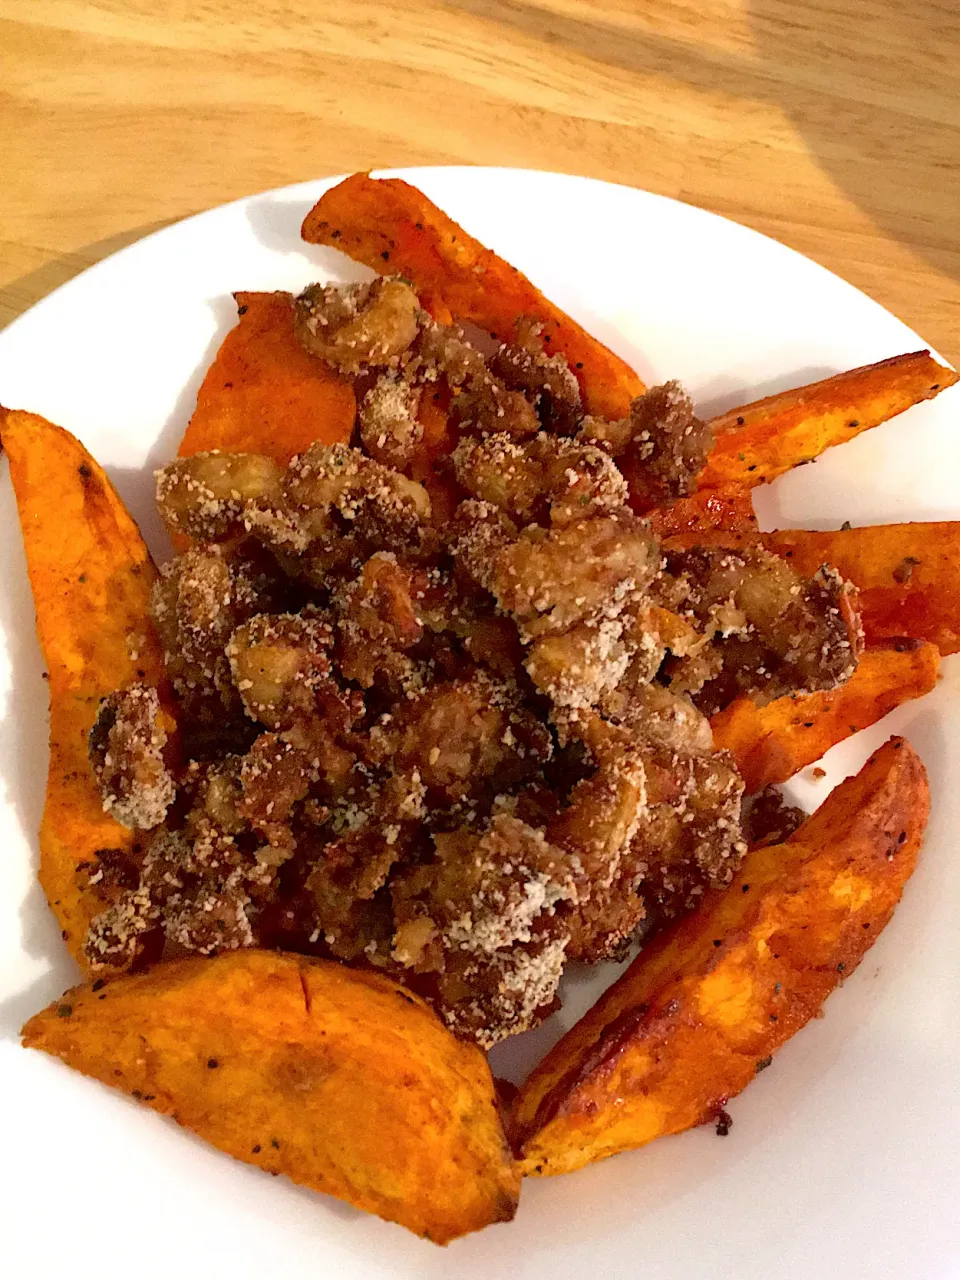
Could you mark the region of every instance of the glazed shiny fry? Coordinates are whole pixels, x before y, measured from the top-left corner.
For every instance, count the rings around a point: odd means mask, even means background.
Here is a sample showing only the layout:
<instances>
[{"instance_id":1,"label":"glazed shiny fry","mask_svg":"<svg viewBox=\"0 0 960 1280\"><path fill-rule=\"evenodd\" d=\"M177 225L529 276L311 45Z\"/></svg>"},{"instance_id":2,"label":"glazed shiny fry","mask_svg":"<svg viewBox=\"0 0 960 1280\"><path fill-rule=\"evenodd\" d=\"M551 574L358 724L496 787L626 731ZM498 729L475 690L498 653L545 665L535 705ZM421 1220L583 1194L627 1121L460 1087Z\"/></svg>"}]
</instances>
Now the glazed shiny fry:
<instances>
[{"instance_id":1,"label":"glazed shiny fry","mask_svg":"<svg viewBox=\"0 0 960 1280\"><path fill-rule=\"evenodd\" d=\"M710 1120L766 1066L777 1049L818 1012L829 993L854 969L891 916L915 864L928 813L929 795L923 764L905 741L892 738L784 843L752 850L728 890L709 892L700 908L657 937L583 1019L555 1046L521 1089L513 1114L512 1134L525 1174L558 1174Z\"/></svg>"},{"instance_id":2,"label":"glazed shiny fry","mask_svg":"<svg viewBox=\"0 0 960 1280\"><path fill-rule=\"evenodd\" d=\"M879 643L863 652L853 677L833 691L777 699L763 707L743 696L711 719L715 747L731 751L750 794L770 785L782 783L826 753L831 747L878 720L901 703L924 695L935 686L939 667L939 653L935 645L921 641L899 640Z\"/></svg>"},{"instance_id":3,"label":"glazed shiny fry","mask_svg":"<svg viewBox=\"0 0 960 1280\"><path fill-rule=\"evenodd\" d=\"M356 404L352 385L326 364L309 355L294 337L292 299L288 293L236 293L239 321L226 336L199 390L196 408L179 448L181 457L216 449L226 452L255 452L268 454L284 465L316 440L329 443L348 440L355 422Z\"/></svg>"},{"instance_id":4,"label":"glazed shiny fry","mask_svg":"<svg viewBox=\"0 0 960 1280\"><path fill-rule=\"evenodd\" d=\"M768 482L792 468L816 458L826 450L884 422L921 401L932 398L957 381L958 373L937 363L927 351L919 351L835 375L831 378L756 401L711 420L717 441L697 484L702 489L716 489L733 483L749 487Z\"/></svg>"},{"instance_id":5,"label":"glazed shiny fry","mask_svg":"<svg viewBox=\"0 0 960 1280\"><path fill-rule=\"evenodd\" d=\"M103 849L130 850L135 834L107 815L88 759L87 744L101 698L136 680L156 687L165 684L162 657L149 612L149 599L156 572L140 533L101 467L72 435L35 415L0 408L0 437L7 456L18 507L36 613L38 635L48 671L50 699L50 761L40 839L40 881L71 953L85 968L82 945L90 919L104 907L77 870Z\"/></svg>"},{"instance_id":6,"label":"glazed shiny fry","mask_svg":"<svg viewBox=\"0 0 960 1280\"><path fill-rule=\"evenodd\" d=\"M768 549L788 559L799 573L814 573L821 563L830 563L858 587L864 627L868 641L895 636L906 636L933 642L944 656L960 650L960 522L919 522L845 529L827 532L791 530L763 534L763 540Z\"/></svg>"},{"instance_id":7,"label":"glazed shiny fry","mask_svg":"<svg viewBox=\"0 0 960 1280\"><path fill-rule=\"evenodd\" d=\"M586 411L603 417L622 418L628 413L631 400L645 389L637 374L621 359L548 300L520 272L480 244L418 190L399 179L376 179L358 172L325 193L303 221L302 234L305 241L335 247L381 274L394 273L410 279L425 305L439 322L472 322L505 342L515 339L514 322L521 316L533 316L545 326L545 350L565 354L578 380Z\"/></svg>"},{"instance_id":8,"label":"glazed shiny fry","mask_svg":"<svg viewBox=\"0 0 960 1280\"><path fill-rule=\"evenodd\" d=\"M160 965L145 974L120 978L101 991L77 986L25 1025L24 1044L54 1055L76 1069L138 1098L234 1157L375 1213L439 1244L515 1214L520 1178L507 1150L496 1105L492 1078L482 1052L455 1039L421 1000L382 976L288 954L243 950L214 959L187 959Z\"/></svg>"}]
</instances>

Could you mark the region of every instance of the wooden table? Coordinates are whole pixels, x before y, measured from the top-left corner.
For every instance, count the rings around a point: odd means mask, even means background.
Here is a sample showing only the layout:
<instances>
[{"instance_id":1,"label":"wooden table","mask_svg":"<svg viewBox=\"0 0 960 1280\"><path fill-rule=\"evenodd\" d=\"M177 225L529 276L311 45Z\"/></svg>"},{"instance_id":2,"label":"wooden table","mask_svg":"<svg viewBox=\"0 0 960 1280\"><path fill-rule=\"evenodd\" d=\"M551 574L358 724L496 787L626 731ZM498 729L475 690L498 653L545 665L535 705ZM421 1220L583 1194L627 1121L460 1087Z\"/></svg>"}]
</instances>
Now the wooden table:
<instances>
[{"instance_id":1,"label":"wooden table","mask_svg":"<svg viewBox=\"0 0 960 1280\"><path fill-rule=\"evenodd\" d=\"M237 196L316 176L369 167L463 162L538 167L614 179L699 204L768 233L838 272L898 314L954 361L960 360L960 11L953 0L402 0L0 0L0 326L85 267L157 227Z\"/></svg>"}]
</instances>

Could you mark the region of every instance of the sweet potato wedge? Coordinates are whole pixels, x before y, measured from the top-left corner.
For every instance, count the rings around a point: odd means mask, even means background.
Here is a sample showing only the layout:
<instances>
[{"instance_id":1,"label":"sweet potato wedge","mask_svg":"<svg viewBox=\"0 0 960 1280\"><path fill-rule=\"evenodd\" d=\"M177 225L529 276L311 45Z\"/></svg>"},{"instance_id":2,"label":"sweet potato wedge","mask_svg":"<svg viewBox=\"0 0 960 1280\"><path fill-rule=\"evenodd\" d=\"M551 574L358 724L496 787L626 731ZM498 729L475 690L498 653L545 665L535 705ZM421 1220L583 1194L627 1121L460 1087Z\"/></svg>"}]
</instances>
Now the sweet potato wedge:
<instances>
[{"instance_id":1,"label":"sweet potato wedge","mask_svg":"<svg viewBox=\"0 0 960 1280\"><path fill-rule=\"evenodd\" d=\"M932 641L944 656L960 650L960 522L918 522L846 529L829 532L790 530L763 534L764 544L772 551L786 558L803 574L813 573L824 562L830 563L858 587L864 629L868 642L897 635Z\"/></svg>"},{"instance_id":2,"label":"sweet potato wedge","mask_svg":"<svg viewBox=\"0 0 960 1280\"><path fill-rule=\"evenodd\" d=\"M366 173L356 173L325 193L305 218L301 231L304 241L335 247L379 273L397 273L411 280L425 305L438 320L472 322L503 341L513 339L515 319L523 315L536 317L544 325L546 350L564 353L577 377L587 411L613 420L627 415L631 399L643 392L643 383L628 365L552 303L516 269L474 239L416 188L398 179L373 179Z\"/></svg>"},{"instance_id":3,"label":"sweet potato wedge","mask_svg":"<svg viewBox=\"0 0 960 1280\"><path fill-rule=\"evenodd\" d=\"M73 435L35 415L0 408L0 438L6 453L18 507L36 613L38 635L48 671L50 702L50 758L44 811L40 833L40 881L71 953L83 966L82 945L91 917L103 907L76 872L101 849L130 849L134 836L106 813L87 757L87 741L101 697L136 680L164 688L162 653L149 616L149 596L157 573L136 525L100 466Z\"/></svg>"},{"instance_id":4,"label":"sweet potato wedge","mask_svg":"<svg viewBox=\"0 0 960 1280\"><path fill-rule=\"evenodd\" d=\"M689 536L695 542L698 535L715 531L735 533L750 537L758 536L758 525L753 506L751 491L740 484L713 490L698 491L667 506L657 507L642 513L657 534L663 537Z\"/></svg>"},{"instance_id":5,"label":"sweet potato wedge","mask_svg":"<svg viewBox=\"0 0 960 1280\"><path fill-rule=\"evenodd\" d=\"M700 908L658 936L582 1020L559 1042L522 1087L512 1117L512 1136L525 1174L557 1174L708 1121L768 1063L772 1054L815 1014L844 974L849 975L887 922L914 867L928 813L929 797L924 767L906 741L892 738L783 844L752 849L729 889L708 894Z\"/></svg>"},{"instance_id":6,"label":"sweet potato wedge","mask_svg":"<svg viewBox=\"0 0 960 1280\"><path fill-rule=\"evenodd\" d=\"M834 691L780 698L760 708L749 697L740 697L711 720L716 748L731 751L750 794L770 785L781 783L823 756L831 747L877 721L901 703L927 694L935 685L939 667L939 651L932 643L903 639L877 643L863 652L853 677Z\"/></svg>"},{"instance_id":7,"label":"sweet potato wedge","mask_svg":"<svg viewBox=\"0 0 960 1280\"><path fill-rule=\"evenodd\" d=\"M238 305L239 323L227 334L198 392L197 405L179 448L181 457L212 449L268 453L284 464L316 440L333 443L350 439L356 415L355 395L349 382L303 349L294 336L291 294L243 292L234 295Z\"/></svg>"},{"instance_id":8,"label":"sweet potato wedge","mask_svg":"<svg viewBox=\"0 0 960 1280\"><path fill-rule=\"evenodd\" d=\"M923 400L931 398L957 381L958 373L937 363L927 351L918 351L838 374L825 380L764 398L711 420L717 441L697 482L700 489L714 489L735 483L749 487L770 481L790 469L816 458L825 450L882 423Z\"/></svg>"},{"instance_id":9,"label":"sweet potato wedge","mask_svg":"<svg viewBox=\"0 0 960 1280\"><path fill-rule=\"evenodd\" d=\"M480 1049L454 1039L424 1002L382 976L290 954L243 950L211 959L190 958L161 964L144 974L122 977L102 990L79 986L30 1020L23 1029L24 1045L55 1055L74 1068L134 1096L236 1158L344 1200L440 1243L515 1215L520 1178L505 1143L489 1069Z\"/></svg>"}]
</instances>

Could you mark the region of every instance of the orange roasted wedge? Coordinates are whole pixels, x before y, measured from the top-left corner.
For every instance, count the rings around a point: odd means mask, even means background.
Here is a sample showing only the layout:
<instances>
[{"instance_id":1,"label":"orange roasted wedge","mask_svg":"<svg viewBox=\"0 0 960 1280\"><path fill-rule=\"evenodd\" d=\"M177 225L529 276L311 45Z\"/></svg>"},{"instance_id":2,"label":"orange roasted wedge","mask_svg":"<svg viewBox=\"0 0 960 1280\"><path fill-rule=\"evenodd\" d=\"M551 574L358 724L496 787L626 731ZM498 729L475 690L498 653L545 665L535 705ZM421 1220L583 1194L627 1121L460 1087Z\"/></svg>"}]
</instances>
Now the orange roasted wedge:
<instances>
[{"instance_id":1,"label":"orange roasted wedge","mask_svg":"<svg viewBox=\"0 0 960 1280\"><path fill-rule=\"evenodd\" d=\"M463 230L418 189L399 179L375 179L366 173L356 173L325 193L305 218L302 229L303 240L336 248L380 274L396 273L410 280L427 308L440 321L472 322L502 341L513 340L515 320L528 315L543 323L545 350L564 353L578 380L587 412L614 420L627 415L631 400L645 389L634 370L551 302L525 276Z\"/></svg>"},{"instance_id":2,"label":"orange roasted wedge","mask_svg":"<svg viewBox=\"0 0 960 1280\"><path fill-rule=\"evenodd\" d=\"M743 695L711 719L715 747L732 752L749 794L785 781L805 767L822 757L830 748L860 730L875 723L901 703L925 695L936 685L940 655L935 645L927 642L904 639L877 643L863 652L852 678L832 691L782 697L762 707Z\"/></svg>"},{"instance_id":3,"label":"orange roasted wedge","mask_svg":"<svg viewBox=\"0 0 960 1280\"><path fill-rule=\"evenodd\" d=\"M99 464L73 435L35 415L0 408L0 438L10 463L36 614L37 632L48 671L50 703L50 760L40 838L40 881L72 956L84 967L83 942L92 917L104 908L83 870L102 849L130 851L135 834L104 812L102 798L88 759L88 740L102 697L137 680L163 690L166 681L161 650L148 607L156 572L139 530Z\"/></svg>"},{"instance_id":4,"label":"orange roasted wedge","mask_svg":"<svg viewBox=\"0 0 960 1280\"><path fill-rule=\"evenodd\" d=\"M821 563L829 563L857 586L865 633L868 641L901 635L931 641L945 655L960 651L960 522L903 523L819 532L788 530L763 534L764 546L787 559L802 574L814 573Z\"/></svg>"},{"instance_id":5,"label":"orange roasted wedge","mask_svg":"<svg viewBox=\"0 0 960 1280\"><path fill-rule=\"evenodd\" d=\"M730 1098L740 1093L792 1035L818 1014L829 993L854 970L890 918L915 865L929 811L929 788L921 760L903 739L894 738L873 755L858 775L844 781L791 837L781 844L752 849L729 888L706 893L700 907L659 934L594 1006L549 1052L521 1089L512 1112L512 1138L525 1174L557 1174L715 1119Z\"/></svg>"},{"instance_id":6,"label":"orange roasted wedge","mask_svg":"<svg viewBox=\"0 0 960 1280\"><path fill-rule=\"evenodd\" d=\"M284 465L316 440L331 443L349 440L356 416L356 401L351 383L301 347L294 334L292 296L287 293L237 292L238 323L226 336L200 388L196 408L179 447L181 457L211 450L266 453Z\"/></svg>"},{"instance_id":7,"label":"orange roasted wedge","mask_svg":"<svg viewBox=\"0 0 960 1280\"><path fill-rule=\"evenodd\" d=\"M921 401L932 398L956 382L959 374L935 361L927 350L902 355L849 371L809 385L767 397L731 411L711 421L717 440L697 483L700 489L717 489L733 484L749 488L768 481L873 427L879 425Z\"/></svg>"},{"instance_id":8,"label":"orange roasted wedge","mask_svg":"<svg viewBox=\"0 0 960 1280\"><path fill-rule=\"evenodd\" d=\"M208 958L191 957L160 964L145 973L73 989L25 1024L24 1046L44 1051L178 1122L231 1156L400 1224L439 1244L515 1215L521 1180L506 1146L489 1067L479 1047L456 1040L426 1003L383 975L292 954L249 949Z\"/></svg>"},{"instance_id":9,"label":"orange roasted wedge","mask_svg":"<svg viewBox=\"0 0 960 1280\"><path fill-rule=\"evenodd\" d=\"M660 537L686 537L693 543L702 535L717 532L738 534L748 538L758 536L758 526L750 490L740 485L732 485L714 490L698 491L667 506L657 507L642 513Z\"/></svg>"}]
</instances>

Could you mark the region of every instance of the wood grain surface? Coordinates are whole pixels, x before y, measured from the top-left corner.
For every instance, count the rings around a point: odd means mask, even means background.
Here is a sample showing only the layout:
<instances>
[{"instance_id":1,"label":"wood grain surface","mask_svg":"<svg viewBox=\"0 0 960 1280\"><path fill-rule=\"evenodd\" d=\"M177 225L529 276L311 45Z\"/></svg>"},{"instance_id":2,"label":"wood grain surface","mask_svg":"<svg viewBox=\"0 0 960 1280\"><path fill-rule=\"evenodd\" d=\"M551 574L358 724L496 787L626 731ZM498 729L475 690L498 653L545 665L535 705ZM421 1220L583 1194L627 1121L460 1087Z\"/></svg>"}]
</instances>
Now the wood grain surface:
<instances>
[{"instance_id":1,"label":"wood grain surface","mask_svg":"<svg viewBox=\"0 0 960 1280\"><path fill-rule=\"evenodd\" d=\"M836 271L898 314L953 361L960 359L960 5L950 0L360 0L0 0L0 327L86 266L168 222L236 197L278 185L360 168L463 162L545 168L624 182L702 205L772 235Z\"/></svg>"}]
</instances>

